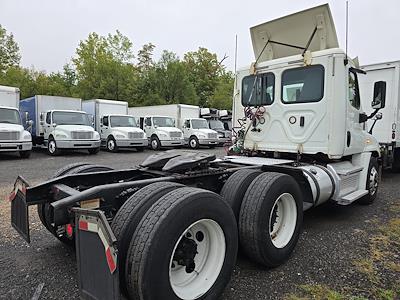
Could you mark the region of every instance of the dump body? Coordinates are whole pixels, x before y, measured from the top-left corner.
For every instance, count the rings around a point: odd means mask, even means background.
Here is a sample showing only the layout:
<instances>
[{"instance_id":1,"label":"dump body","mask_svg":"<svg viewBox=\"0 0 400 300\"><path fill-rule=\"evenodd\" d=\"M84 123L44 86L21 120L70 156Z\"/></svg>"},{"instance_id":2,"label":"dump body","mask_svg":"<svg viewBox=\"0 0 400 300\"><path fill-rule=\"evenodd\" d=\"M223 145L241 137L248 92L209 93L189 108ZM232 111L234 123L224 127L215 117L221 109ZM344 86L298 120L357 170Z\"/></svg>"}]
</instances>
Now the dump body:
<instances>
[{"instance_id":1,"label":"dump body","mask_svg":"<svg viewBox=\"0 0 400 300\"><path fill-rule=\"evenodd\" d=\"M93 129L91 121L88 115L82 111L82 106L81 99L65 97L37 95L20 101L20 108L24 123L32 121L31 131L34 144L39 145L47 146L49 140L56 140L57 148L64 149L96 149L100 147L100 135Z\"/></svg>"},{"instance_id":2,"label":"dump body","mask_svg":"<svg viewBox=\"0 0 400 300\"><path fill-rule=\"evenodd\" d=\"M19 151L23 155L29 153L32 147L32 138L30 133L24 129L19 111L20 90L18 88L5 86L0 86L0 152L10 152Z\"/></svg>"},{"instance_id":3,"label":"dump body","mask_svg":"<svg viewBox=\"0 0 400 300\"><path fill-rule=\"evenodd\" d=\"M138 127L138 120L134 119L134 117L128 115L128 103L124 101L119 101L100 99L94 99L92 100L87 100L82 102L82 109L89 114L94 116L95 129L100 133L102 146L108 147L107 145L112 148L115 142L115 149L119 148L131 148L144 147L148 145L148 140L143 130Z\"/></svg>"}]
</instances>

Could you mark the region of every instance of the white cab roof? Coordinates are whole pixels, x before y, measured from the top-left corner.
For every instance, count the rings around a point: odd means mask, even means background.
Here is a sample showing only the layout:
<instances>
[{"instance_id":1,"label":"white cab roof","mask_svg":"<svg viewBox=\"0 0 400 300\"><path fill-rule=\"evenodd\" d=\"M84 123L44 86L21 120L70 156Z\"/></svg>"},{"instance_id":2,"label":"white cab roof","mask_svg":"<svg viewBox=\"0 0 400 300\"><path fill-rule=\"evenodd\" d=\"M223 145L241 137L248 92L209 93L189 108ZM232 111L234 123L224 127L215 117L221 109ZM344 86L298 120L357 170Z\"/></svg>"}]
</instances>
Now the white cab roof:
<instances>
[{"instance_id":1,"label":"white cab roof","mask_svg":"<svg viewBox=\"0 0 400 300\"><path fill-rule=\"evenodd\" d=\"M319 6L273 20L253 27L250 30L254 53L256 59L261 55L258 61L259 62L301 54L304 50L273 43L271 41L303 47L307 47L306 46L315 29L317 29L313 38L308 48L311 52L321 50L339 47L336 31L330 9L328 4ZM270 41L266 47L267 41Z\"/></svg>"}]
</instances>

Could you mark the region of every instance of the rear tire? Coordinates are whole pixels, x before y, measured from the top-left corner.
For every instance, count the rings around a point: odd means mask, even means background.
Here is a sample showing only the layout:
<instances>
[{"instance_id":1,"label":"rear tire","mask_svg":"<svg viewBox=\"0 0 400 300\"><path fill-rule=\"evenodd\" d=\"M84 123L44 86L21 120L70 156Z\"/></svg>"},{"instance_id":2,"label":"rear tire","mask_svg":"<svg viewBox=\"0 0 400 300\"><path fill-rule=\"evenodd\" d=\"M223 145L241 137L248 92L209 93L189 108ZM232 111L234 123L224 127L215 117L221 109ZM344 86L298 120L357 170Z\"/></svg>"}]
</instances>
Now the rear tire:
<instances>
[{"instance_id":1,"label":"rear tire","mask_svg":"<svg viewBox=\"0 0 400 300\"><path fill-rule=\"evenodd\" d=\"M236 172L229 177L225 183L222 189L220 194L224 199L231 207L234 213L235 217L238 222L239 219L239 215L242 202L247 189L251 183L256 177L262 173L262 172L258 170L248 169L244 169Z\"/></svg>"},{"instance_id":2,"label":"rear tire","mask_svg":"<svg viewBox=\"0 0 400 300\"><path fill-rule=\"evenodd\" d=\"M377 158L373 157L371 157L369 165L368 170L366 185L366 189L368 190L368 194L356 201L358 203L362 205L369 205L373 203L377 197L380 180L380 170Z\"/></svg>"},{"instance_id":3,"label":"rear tire","mask_svg":"<svg viewBox=\"0 0 400 300\"><path fill-rule=\"evenodd\" d=\"M400 148L395 148L394 151L393 158L392 171L395 172L400 172Z\"/></svg>"},{"instance_id":4,"label":"rear tire","mask_svg":"<svg viewBox=\"0 0 400 300\"><path fill-rule=\"evenodd\" d=\"M222 198L213 192L194 188L185 187L172 191L164 196L155 203L141 220L132 238L128 252L126 274L127 288L131 299L218 299L230 279L236 260L238 242L237 237L237 229L233 213L230 208Z\"/></svg>"},{"instance_id":5,"label":"rear tire","mask_svg":"<svg viewBox=\"0 0 400 300\"><path fill-rule=\"evenodd\" d=\"M31 153L31 151L20 151L19 154L22 159L26 159L30 157Z\"/></svg>"},{"instance_id":6,"label":"rear tire","mask_svg":"<svg viewBox=\"0 0 400 300\"><path fill-rule=\"evenodd\" d=\"M249 186L243 200L240 212L239 221L239 234L241 246L247 256L255 262L267 267L277 267L286 261L289 257L297 243L300 233L303 216L303 209L301 193L300 189L296 181L290 176L285 174L270 172L266 172L256 177Z\"/></svg>"},{"instance_id":7,"label":"rear tire","mask_svg":"<svg viewBox=\"0 0 400 300\"><path fill-rule=\"evenodd\" d=\"M183 187L185 185L171 182L158 182L145 186L131 196L120 208L112 221L111 228L116 238L117 238L119 255L120 278L121 286L126 293L125 274L125 267L127 254L132 236L142 218L153 204L159 200L163 196L173 190Z\"/></svg>"}]
</instances>

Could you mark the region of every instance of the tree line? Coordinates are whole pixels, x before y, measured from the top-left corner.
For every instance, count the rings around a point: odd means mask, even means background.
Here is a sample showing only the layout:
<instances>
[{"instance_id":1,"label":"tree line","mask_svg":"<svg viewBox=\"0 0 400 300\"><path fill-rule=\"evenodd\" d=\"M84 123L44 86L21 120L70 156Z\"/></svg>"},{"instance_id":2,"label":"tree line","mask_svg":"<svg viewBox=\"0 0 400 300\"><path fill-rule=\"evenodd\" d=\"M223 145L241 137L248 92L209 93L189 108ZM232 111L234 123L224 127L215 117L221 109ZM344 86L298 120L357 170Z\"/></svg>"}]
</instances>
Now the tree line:
<instances>
[{"instance_id":1,"label":"tree line","mask_svg":"<svg viewBox=\"0 0 400 300\"><path fill-rule=\"evenodd\" d=\"M151 43L145 44L135 53L132 41L117 30L115 33L104 36L92 33L84 40L79 43L74 56L64 67L62 71L48 73L30 68L25 68L20 65L21 56L19 48L12 33L8 33L0 24L0 85L20 87L21 99L35 95L51 95L75 97L86 99L93 99L97 98L128 101L130 106L169 104L183 103L222 109L231 109L232 101L234 75L222 64L224 59L219 59L216 54L200 46L197 51L188 52L181 58L171 51L164 50L158 60L154 60L154 54L155 45Z\"/></svg>"}]
</instances>

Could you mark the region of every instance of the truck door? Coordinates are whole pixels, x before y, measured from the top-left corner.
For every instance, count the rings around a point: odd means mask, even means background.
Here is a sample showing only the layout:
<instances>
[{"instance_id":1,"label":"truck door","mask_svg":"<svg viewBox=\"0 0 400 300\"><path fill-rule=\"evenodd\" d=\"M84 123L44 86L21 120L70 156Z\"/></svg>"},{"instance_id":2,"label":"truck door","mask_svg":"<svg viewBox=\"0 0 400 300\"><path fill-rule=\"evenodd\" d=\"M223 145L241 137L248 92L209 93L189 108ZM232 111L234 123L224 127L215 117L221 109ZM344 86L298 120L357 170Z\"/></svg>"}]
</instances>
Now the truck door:
<instances>
[{"instance_id":1,"label":"truck door","mask_svg":"<svg viewBox=\"0 0 400 300\"><path fill-rule=\"evenodd\" d=\"M183 131L185 140L188 140L191 134L191 127L190 120L185 120L183 128Z\"/></svg>"},{"instance_id":2,"label":"truck door","mask_svg":"<svg viewBox=\"0 0 400 300\"><path fill-rule=\"evenodd\" d=\"M49 136L52 131L51 124L52 124L51 117L51 112L47 112L46 114L45 123L43 127L44 127L44 139L47 140Z\"/></svg>"},{"instance_id":3,"label":"truck door","mask_svg":"<svg viewBox=\"0 0 400 300\"><path fill-rule=\"evenodd\" d=\"M357 73L350 68L347 73L348 78L347 81L347 101L346 123L345 144L345 148L344 155L349 155L362 152L365 146L363 127L363 124L359 122L359 119L361 111L360 95L358 83Z\"/></svg>"},{"instance_id":4,"label":"truck door","mask_svg":"<svg viewBox=\"0 0 400 300\"><path fill-rule=\"evenodd\" d=\"M152 133L152 122L151 117L146 117L144 121L144 130L147 136L150 137L151 137Z\"/></svg>"},{"instance_id":5,"label":"truck door","mask_svg":"<svg viewBox=\"0 0 400 300\"><path fill-rule=\"evenodd\" d=\"M108 135L109 127L109 117L107 116L103 116L101 120L101 130L100 135L101 133L101 139L107 139Z\"/></svg>"}]
</instances>

